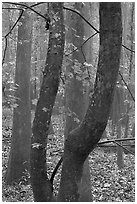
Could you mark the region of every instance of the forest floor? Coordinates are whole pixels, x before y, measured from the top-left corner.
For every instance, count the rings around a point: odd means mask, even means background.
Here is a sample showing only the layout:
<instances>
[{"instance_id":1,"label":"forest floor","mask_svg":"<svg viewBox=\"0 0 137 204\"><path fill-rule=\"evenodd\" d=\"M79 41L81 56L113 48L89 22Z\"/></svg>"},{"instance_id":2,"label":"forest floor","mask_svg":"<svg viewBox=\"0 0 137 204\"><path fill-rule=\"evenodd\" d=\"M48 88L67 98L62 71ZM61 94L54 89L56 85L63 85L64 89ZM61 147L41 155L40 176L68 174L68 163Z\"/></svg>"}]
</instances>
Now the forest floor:
<instances>
[{"instance_id":1,"label":"forest floor","mask_svg":"<svg viewBox=\"0 0 137 204\"><path fill-rule=\"evenodd\" d=\"M89 156L89 162L91 174L91 185L92 187L91 191L93 196L93 202L135 202L135 165L134 156L130 154L123 153L124 163L124 169L119 169L117 165L117 153L113 152L105 151L100 147L95 149ZM15 183L11 186L7 185L4 180L7 168L7 164L10 150L11 137L12 131L12 113L10 109L4 107L2 118L2 132L3 134L2 143L2 196L3 202L33 202L33 196L31 188L30 181L29 173L27 171L25 176L21 179L19 183ZM63 145L64 141L63 132L63 118L54 117L53 121L52 119L54 130L54 134L49 134L48 151L47 157L48 167L48 172L50 178L52 172L59 160L63 153ZM54 182L54 192L56 196L59 187L59 183L61 172L61 167L60 167L55 177Z\"/></svg>"}]
</instances>

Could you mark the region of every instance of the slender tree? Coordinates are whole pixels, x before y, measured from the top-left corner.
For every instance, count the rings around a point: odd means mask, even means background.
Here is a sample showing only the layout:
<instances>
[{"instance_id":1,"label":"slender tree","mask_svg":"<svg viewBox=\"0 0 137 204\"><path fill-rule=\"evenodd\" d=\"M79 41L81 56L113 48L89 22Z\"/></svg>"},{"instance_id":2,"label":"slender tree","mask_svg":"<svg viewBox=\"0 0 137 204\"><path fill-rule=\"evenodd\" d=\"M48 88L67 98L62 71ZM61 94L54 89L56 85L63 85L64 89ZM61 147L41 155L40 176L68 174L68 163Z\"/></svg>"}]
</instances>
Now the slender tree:
<instances>
[{"instance_id":1,"label":"slender tree","mask_svg":"<svg viewBox=\"0 0 137 204\"><path fill-rule=\"evenodd\" d=\"M51 118L52 111L58 89L61 70L63 56L64 48L64 30L63 3L52 2L48 4L49 8L49 14L47 17L47 23L49 23L49 34L49 40L47 56L45 67L43 74L43 79L41 87L40 94L37 105L36 109L35 116L33 123L31 142L31 180L34 197L34 202L45 202L52 201L52 185L49 180L47 176L46 155L47 140L49 127Z\"/></svg>"},{"instance_id":2,"label":"slender tree","mask_svg":"<svg viewBox=\"0 0 137 204\"><path fill-rule=\"evenodd\" d=\"M30 14L28 11L24 11L24 12L20 20L20 23L18 27L18 36L17 47L16 62L15 81L15 85L16 89L15 94L16 102L13 115L13 121L12 134L11 147L6 178L7 183L10 184L14 181L18 181L21 177L23 175L24 175L25 170L29 168L28 161L29 163L30 147L31 124L30 100L30 78L31 56L31 42L32 24Z\"/></svg>"},{"instance_id":3,"label":"slender tree","mask_svg":"<svg viewBox=\"0 0 137 204\"><path fill-rule=\"evenodd\" d=\"M65 142L62 171L61 178L61 182L59 192L58 201L79 201L79 185L81 185L81 181L83 169L84 162L89 154L94 148L97 144L100 139L107 124L108 119L111 105L113 97L113 93L115 86L118 74L120 59L122 36L121 10L121 3L113 3L108 2L106 3L100 3L99 13L100 17L100 40L99 59L96 77L94 88L94 93L91 95L90 93L90 103L86 114L84 118L79 127L70 132Z\"/></svg>"}]
</instances>

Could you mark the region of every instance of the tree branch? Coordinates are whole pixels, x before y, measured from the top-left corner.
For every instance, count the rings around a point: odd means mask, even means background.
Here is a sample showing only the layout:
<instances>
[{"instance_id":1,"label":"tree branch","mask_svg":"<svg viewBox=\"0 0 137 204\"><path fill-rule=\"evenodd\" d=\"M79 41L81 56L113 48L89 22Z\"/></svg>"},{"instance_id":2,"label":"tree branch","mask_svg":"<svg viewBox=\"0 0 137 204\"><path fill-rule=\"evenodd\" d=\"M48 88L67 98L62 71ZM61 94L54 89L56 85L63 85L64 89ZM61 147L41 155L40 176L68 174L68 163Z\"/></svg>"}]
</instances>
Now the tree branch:
<instances>
[{"instance_id":1,"label":"tree branch","mask_svg":"<svg viewBox=\"0 0 137 204\"><path fill-rule=\"evenodd\" d=\"M3 57L2 62L2 66L3 66L5 59L7 47L7 38L8 36L12 31L15 27L19 21L23 14L24 10L21 10L21 11L20 15L15 23L8 33L4 36L5 40L5 45Z\"/></svg>"},{"instance_id":2,"label":"tree branch","mask_svg":"<svg viewBox=\"0 0 137 204\"><path fill-rule=\"evenodd\" d=\"M122 80L126 86L134 102L135 102L135 99L133 95L132 94L132 93L124 79L120 71L119 70L119 75L120 75Z\"/></svg>"},{"instance_id":3,"label":"tree branch","mask_svg":"<svg viewBox=\"0 0 137 204\"><path fill-rule=\"evenodd\" d=\"M15 5L19 5L25 7L26 9L30 9L32 11L46 20L45 16L38 12L31 7L33 7L40 4L40 3L32 5L33 6L28 6L21 3L5 2L3 3L6 3Z\"/></svg>"},{"instance_id":4,"label":"tree branch","mask_svg":"<svg viewBox=\"0 0 137 204\"><path fill-rule=\"evenodd\" d=\"M50 181L53 185L53 181L57 171L63 160L63 155L61 158L54 169L50 179Z\"/></svg>"},{"instance_id":5,"label":"tree branch","mask_svg":"<svg viewBox=\"0 0 137 204\"><path fill-rule=\"evenodd\" d=\"M119 143L117 142L113 142L124 149L133 155L136 155L131 151L129 150Z\"/></svg>"},{"instance_id":6,"label":"tree branch","mask_svg":"<svg viewBox=\"0 0 137 204\"><path fill-rule=\"evenodd\" d=\"M135 51L130 49L131 48L129 48L122 44L123 47L129 51L135 53Z\"/></svg>"},{"instance_id":7,"label":"tree branch","mask_svg":"<svg viewBox=\"0 0 137 204\"><path fill-rule=\"evenodd\" d=\"M68 10L73 12L77 14L89 25L91 26L89 27L91 27L98 33L100 33L90 22L77 11L70 8L64 7L62 7L66 10Z\"/></svg>"},{"instance_id":8,"label":"tree branch","mask_svg":"<svg viewBox=\"0 0 137 204\"><path fill-rule=\"evenodd\" d=\"M10 34L17 24L22 16L24 11L22 8L21 11L20 15L17 20L14 24L13 26L8 33L4 36L5 38L8 37L9 33Z\"/></svg>"},{"instance_id":9,"label":"tree branch","mask_svg":"<svg viewBox=\"0 0 137 204\"><path fill-rule=\"evenodd\" d=\"M65 54L65 56L68 56L79 49L88 41L97 34L97 32L93 34L89 37L78 47L74 50L68 54Z\"/></svg>"},{"instance_id":10,"label":"tree branch","mask_svg":"<svg viewBox=\"0 0 137 204\"><path fill-rule=\"evenodd\" d=\"M7 38L8 36L12 31L15 27L19 21L23 14L24 10L20 8L7 8L8 9L16 9L21 10L21 13L17 20L14 24L13 26L8 33L4 36L5 40L5 45L3 57L2 62L2 66L3 66L5 59L7 47ZM45 19L45 17L33 9L31 8L37 6L45 2L42 2L29 6L19 3L5 2L3 3L6 3L16 5L18 5L26 7L26 9L29 9L36 13L38 14L36 15L39 15ZM5 9L6 9L6 8L2 8Z\"/></svg>"},{"instance_id":11,"label":"tree branch","mask_svg":"<svg viewBox=\"0 0 137 204\"><path fill-rule=\"evenodd\" d=\"M103 144L114 142L122 141L126 141L135 140L135 138L122 138L120 139L109 140L103 141L98 143L97 146Z\"/></svg>"},{"instance_id":12,"label":"tree branch","mask_svg":"<svg viewBox=\"0 0 137 204\"><path fill-rule=\"evenodd\" d=\"M21 10L23 9L17 8L10 8L6 7L8 8L5 7L1 9L5 10L3 9L8 10Z\"/></svg>"},{"instance_id":13,"label":"tree branch","mask_svg":"<svg viewBox=\"0 0 137 204\"><path fill-rule=\"evenodd\" d=\"M98 33L100 33L100 31L95 28L90 22L77 11L70 8L64 7L63 8L65 9L73 12L77 14L89 25L91 26L89 27L91 27ZM135 53L135 51L130 49L124 45L122 44L123 47L129 51Z\"/></svg>"},{"instance_id":14,"label":"tree branch","mask_svg":"<svg viewBox=\"0 0 137 204\"><path fill-rule=\"evenodd\" d=\"M132 154L135 155L135 154L123 146L131 146L131 144L127 145L129 144L125 145L122 145L117 142L117 141L121 142L119 141L124 141L135 140L135 138L124 138L122 139L108 140L101 142L100 141L97 145L97 147L108 147L106 144L106 146L102 146L102 144L111 143L112 142L120 146L127 151ZM54 178L60 165L62 164L63 160L63 156L62 156L55 167L51 176L50 181L53 185ZM112 145L110 147L118 147L116 146Z\"/></svg>"},{"instance_id":15,"label":"tree branch","mask_svg":"<svg viewBox=\"0 0 137 204\"><path fill-rule=\"evenodd\" d=\"M5 38L5 45L3 57L2 62L2 66L3 66L5 59L7 47L7 38Z\"/></svg>"}]
</instances>

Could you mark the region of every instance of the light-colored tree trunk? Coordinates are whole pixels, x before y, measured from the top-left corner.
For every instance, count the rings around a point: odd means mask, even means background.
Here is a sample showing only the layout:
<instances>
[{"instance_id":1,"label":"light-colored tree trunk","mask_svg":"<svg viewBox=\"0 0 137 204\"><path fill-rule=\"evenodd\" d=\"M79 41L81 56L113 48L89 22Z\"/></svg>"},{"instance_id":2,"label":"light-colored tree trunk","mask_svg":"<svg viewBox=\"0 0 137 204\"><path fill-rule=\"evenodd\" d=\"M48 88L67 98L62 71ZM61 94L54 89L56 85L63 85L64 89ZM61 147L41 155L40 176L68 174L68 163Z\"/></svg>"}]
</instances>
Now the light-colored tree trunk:
<instances>
[{"instance_id":1,"label":"light-colored tree trunk","mask_svg":"<svg viewBox=\"0 0 137 204\"><path fill-rule=\"evenodd\" d=\"M117 164L120 170L121 169L124 167L123 152L122 146L121 148L118 144L117 147ZM121 137L121 125L120 120L117 125L117 138L120 139Z\"/></svg>"},{"instance_id":2,"label":"light-colored tree trunk","mask_svg":"<svg viewBox=\"0 0 137 204\"><path fill-rule=\"evenodd\" d=\"M13 121L12 134L11 147L6 178L7 183L10 184L14 181L18 181L24 174L26 169L28 170L29 166L30 145L31 127L31 123L30 100L30 78L31 56L31 38L32 24L30 15L28 11L25 11L22 16L20 20L20 24L18 28L18 37L17 48L16 61L15 84L16 90L15 92L16 102L13 115Z\"/></svg>"},{"instance_id":3,"label":"light-colored tree trunk","mask_svg":"<svg viewBox=\"0 0 137 204\"><path fill-rule=\"evenodd\" d=\"M89 100L88 96L89 90L89 79L85 85L84 87L82 77L84 74L82 73L87 71L85 67L84 66L84 62L89 63L92 61L92 55L91 51L92 43L90 42L94 41L91 39L90 41L85 44L82 48L78 48L78 50L73 52L72 55L69 60L71 63L67 66L66 70L67 80L65 91L65 98L66 118L65 135L66 139L70 131L76 128L82 120L86 112L88 106ZM87 39L91 34L91 30L89 25L88 25L78 16L74 13L67 12L66 17L68 31L66 35L67 39L67 44L72 43L75 48L80 47L78 46L83 44L85 38ZM84 165L81 186L79 186L79 190L80 196L79 201L82 202L88 202L92 201L91 189L90 172L88 161L88 157ZM90 3L84 3L84 4L79 2L73 5L73 9L75 9L81 13L86 19L90 18ZM82 74L78 74L78 70L76 69L79 69L79 73L81 73ZM76 68L76 63L79 64Z\"/></svg>"},{"instance_id":4,"label":"light-colored tree trunk","mask_svg":"<svg viewBox=\"0 0 137 204\"><path fill-rule=\"evenodd\" d=\"M130 13L131 15L129 24L130 26L130 34L129 32L130 38L130 49L133 50L134 50L134 37L135 39L134 34L134 5L135 7L134 2L131 3ZM132 71L134 63L134 55L131 51L130 55L129 64L129 74L128 81L129 87L130 89L130 84L132 84ZM130 106L130 102L128 102L127 105L127 112L126 110L127 120L125 126L125 138L128 137L129 125L129 120L130 120L129 116ZM130 98L130 94L128 91L127 97ZM131 91L132 93L132 90ZM134 93L133 94L134 96Z\"/></svg>"}]
</instances>

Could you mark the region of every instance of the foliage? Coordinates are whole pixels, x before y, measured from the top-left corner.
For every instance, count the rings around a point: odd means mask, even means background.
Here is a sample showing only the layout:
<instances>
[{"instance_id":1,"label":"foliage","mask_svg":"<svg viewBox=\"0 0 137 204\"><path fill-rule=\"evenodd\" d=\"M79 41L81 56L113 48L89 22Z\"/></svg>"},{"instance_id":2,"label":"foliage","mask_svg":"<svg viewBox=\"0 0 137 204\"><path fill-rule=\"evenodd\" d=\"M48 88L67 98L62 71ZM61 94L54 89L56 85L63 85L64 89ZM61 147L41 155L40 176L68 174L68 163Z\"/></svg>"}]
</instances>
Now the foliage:
<instances>
[{"instance_id":1,"label":"foliage","mask_svg":"<svg viewBox=\"0 0 137 204\"><path fill-rule=\"evenodd\" d=\"M92 177L91 176L91 181L93 185L92 187L93 193L94 201L113 202L121 201L124 202L133 202L135 198L135 185L134 181L135 177L134 172L134 156L128 155L124 155L125 166L123 170L119 170L116 163L116 154L114 153L104 153L101 149L97 150L97 148L91 155L90 159L90 163L92 167L91 171Z\"/></svg>"}]
</instances>

